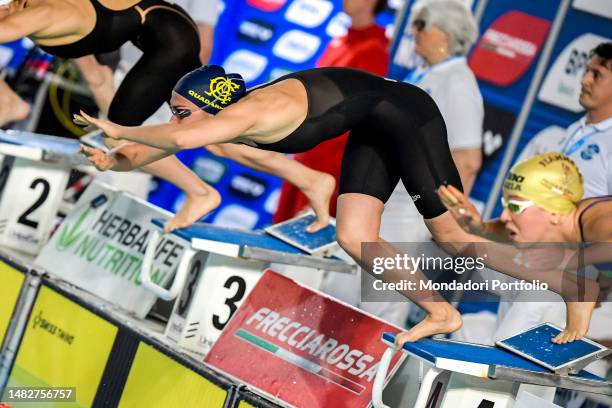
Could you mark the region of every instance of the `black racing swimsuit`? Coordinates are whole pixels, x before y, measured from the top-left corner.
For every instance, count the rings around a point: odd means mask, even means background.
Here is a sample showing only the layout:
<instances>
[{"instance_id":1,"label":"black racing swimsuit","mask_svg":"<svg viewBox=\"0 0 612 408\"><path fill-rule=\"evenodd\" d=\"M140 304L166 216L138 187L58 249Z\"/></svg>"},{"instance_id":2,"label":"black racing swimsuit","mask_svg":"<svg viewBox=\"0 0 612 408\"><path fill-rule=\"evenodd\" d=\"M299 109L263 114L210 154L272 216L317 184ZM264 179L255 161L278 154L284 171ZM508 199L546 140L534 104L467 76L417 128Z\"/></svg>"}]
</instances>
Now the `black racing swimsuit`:
<instances>
[{"instance_id":1,"label":"black racing swimsuit","mask_svg":"<svg viewBox=\"0 0 612 408\"><path fill-rule=\"evenodd\" d=\"M450 184L461 189L461 181L449 149L445 123L434 101L426 92L415 86L382 78L363 71L347 68L320 68L288 74L265 86L287 79L297 79L305 86L308 100L308 113L302 124L293 132L278 142L267 144L257 144L257 148L286 153L304 152L324 141L341 135L347 131L351 131L345 151L341 170L340 193L360 193L372 196L386 202L400 179L412 197L420 213L426 218L433 218L446 212L436 193L438 186Z\"/></svg>"},{"instance_id":2,"label":"black racing swimsuit","mask_svg":"<svg viewBox=\"0 0 612 408\"><path fill-rule=\"evenodd\" d=\"M199 55L200 45L197 27L185 11L179 7L161 0L143 0L131 7L123 10L112 10L107 8L97 0L90 0L96 12L96 24L90 33L74 43L56 46L40 46L48 53L65 58L78 58L86 55L104 53L117 50L125 43L130 41L143 51L143 55L133 68L129 71L114 97L109 110L109 119L119 124L133 126L139 125L150 116L166 101L170 98L173 87L183 75L200 66Z\"/></svg>"}]
</instances>

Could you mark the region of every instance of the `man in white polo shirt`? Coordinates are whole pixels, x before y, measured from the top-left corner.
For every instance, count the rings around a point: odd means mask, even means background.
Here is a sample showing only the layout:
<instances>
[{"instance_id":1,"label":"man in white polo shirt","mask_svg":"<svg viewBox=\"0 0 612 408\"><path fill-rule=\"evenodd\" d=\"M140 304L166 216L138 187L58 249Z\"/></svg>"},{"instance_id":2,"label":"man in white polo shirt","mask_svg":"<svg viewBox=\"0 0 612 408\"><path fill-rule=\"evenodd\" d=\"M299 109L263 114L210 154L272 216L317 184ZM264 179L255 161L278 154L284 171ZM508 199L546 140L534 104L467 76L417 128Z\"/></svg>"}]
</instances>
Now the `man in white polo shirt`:
<instances>
[{"instance_id":1,"label":"man in white polo shirt","mask_svg":"<svg viewBox=\"0 0 612 408\"><path fill-rule=\"evenodd\" d=\"M584 177L585 198L612 194L612 41L598 45L592 52L586 71L581 81L582 89L579 99L580 104L586 109L586 115L578 121L570 125L561 137L558 132L543 131L535 136L520 154L517 162L547 151L561 151L573 159L576 163Z\"/></svg>"}]
</instances>

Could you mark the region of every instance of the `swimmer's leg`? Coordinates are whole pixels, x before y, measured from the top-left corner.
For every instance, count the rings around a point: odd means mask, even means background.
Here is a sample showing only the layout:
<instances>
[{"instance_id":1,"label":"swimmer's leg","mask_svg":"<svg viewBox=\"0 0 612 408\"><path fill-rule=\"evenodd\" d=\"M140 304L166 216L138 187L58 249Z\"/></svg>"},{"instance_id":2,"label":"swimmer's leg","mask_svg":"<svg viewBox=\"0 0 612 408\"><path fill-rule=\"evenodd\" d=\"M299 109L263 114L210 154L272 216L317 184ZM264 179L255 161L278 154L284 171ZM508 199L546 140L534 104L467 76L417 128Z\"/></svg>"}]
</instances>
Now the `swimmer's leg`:
<instances>
[{"instance_id":1,"label":"swimmer's leg","mask_svg":"<svg viewBox=\"0 0 612 408\"><path fill-rule=\"evenodd\" d=\"M4 81L0 79L0 126L3 126L11 122L22 120L26 118L30 111L30 106L19 97Z\"/></svg>"},{"instance_id":2,"label":"swimmer's leg","mask_svg":"<svg viewBox=\"0 0 612 408\"><path fill-rule=\"evenodd\" d=\"M187 31L180 34L186 37L184 45L170 48L155 43L156 38L151 38L149 42L143 44L144 54L126 76L115 95L109 109L109 119L121 125L138 126L154 113L171 95L172 90L177 81L186 73L200 66L197 47L187 46L192 42L197 45L197 34L188 24ZM174 155L143 167L144 171L174 184L186 194L185 203L176 215L165 224L166 231L187 226L197 221L217 206L220 201L219 194L179 161ZM184 19L174 13L168 13L168 19ZM194 40L190 41L190 35L194 35Z\"/></svg>"},{"instance_id":3,"label":"swimmer's leg","mask_svg":"<svg viewBox=\"0 0 612 408\"><path fill-rule=\"evenodd\" d=\"M89 55L74 60L80 70L88 85L101 114L108 115L109 108L115 92L113 73L109 67L99 64L93 55Z\"/></svg>"},{"instance_id":4,"label":"swimmer's leg","mask_svg":"<svg viewBox=\"0 0 612 408\"><path fill-rule=\"evenodd\" d=\"M384 206L382 201L372 196L358 193L346 193L340 195L338 199L337 220L337 236L339 245L365 269L372 271L374 261L373 257L393 257L401 252L379 237L380 227L380 221ZM400 292L427 312L427 317L421 322L406 332L399 334L396 341L400 345L406 342L413 342L432 335L450 333L460 329L462 322L460 314L436 292L416 289ZM427 279L420 270L413 274L403 270L387 270L383 273L386 282L397 282L403 280L414 281L418 289L419 282ZM362 252L362 243L377 243L375 249L366 253Z\"/></svg>"}]
</instances>

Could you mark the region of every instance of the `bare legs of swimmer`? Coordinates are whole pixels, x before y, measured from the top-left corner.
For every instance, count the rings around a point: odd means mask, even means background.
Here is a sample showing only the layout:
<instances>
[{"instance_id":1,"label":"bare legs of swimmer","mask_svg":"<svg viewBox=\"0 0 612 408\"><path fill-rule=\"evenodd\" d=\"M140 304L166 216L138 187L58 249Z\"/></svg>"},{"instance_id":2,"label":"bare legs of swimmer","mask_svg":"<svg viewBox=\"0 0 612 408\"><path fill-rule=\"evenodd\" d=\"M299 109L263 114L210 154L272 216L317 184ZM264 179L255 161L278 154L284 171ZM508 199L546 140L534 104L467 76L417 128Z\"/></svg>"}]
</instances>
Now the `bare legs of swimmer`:
<instances>
[{"instance_id":1,"label":"bare legs of swimmer","mask_svg":"<svg viewBox=\"0 0 612 408\"><path fill-rule=\"evenodd\" d=\"M2 80L0 80L0 126L3 126L11 122L22 120L26 118L30 111L30 106L25 102Z\"/></svg>"},{"instance_id":2,"label":"bare legs of swimmer","mask_svg":"<svg viewBox=\"0 0 612 408\"><path fill-rule=\"evenodd\" d=\"M108 67L98 63L94 56L91 55L79 58L74 60L79 68L89 87L95 101L101 113L105 116L108 114L109 108L115 93L114 79L112 70Z\"/></svg>"},{"instance_id":3,"label":"bare legs of swimmer","mask_svg":"<svg viewBox=\"0 0 612 408\"><path fill-rule=\"evenodd\" d=\"M207 146L211 152L217 155L226 157L255 169L283 178L300 189L307 197L317 217L316 221L308 227L309 231L314 232L328 225L329 221L329 202L335 188L335 181L332 176L309 168L281 154L259 150L245 146L231 145ZM173 173L174 167L163 173L165 178L173 177L174 183L186 193L186 198L185 202L177 214L166 223L165 227L167 231L188 226L206 214L219 205L220 198L217 192L205 183L202 187L202 180L190 171L189 173L198 180L184 179L179 173ZM168 159L165 159L154 164L158 165Z\"/></svg>"},{"instance_id":4,"label":"bare legs of swimmer","mask_svg":"<svg viewBox=\"0 0 612 408\"><path fill-rule=\"evenodd\" d=\"M359 262L362 267L372 271L372 259L366 259L371 255L363 253L362 243L378 243L381 251L389 250L389 257L398 252L379 236L381 216L385 205L378 199L368 195L356 193L341 194L338 199L337 220L337 234L338 242L346 252ZM442 334L454 332L462 326L462 320L460 314L434 290L427 293L423 291L406 291L402 293L427 312L427 317L421 322L406 332L399 334L396 340L399 345L407 341L412 342L436 334ZM431 225L444 225L445 221L454 224L454 220L445 213L433 220L426 220L426 223L434 235L446 234L445 240L453 240L453 229L437 229ZM397 271L392 280L405 278L416 282L426 278L420 271L412 275ZM457 230L461 231L457 226Z\"/></svg>"}]
</instances>

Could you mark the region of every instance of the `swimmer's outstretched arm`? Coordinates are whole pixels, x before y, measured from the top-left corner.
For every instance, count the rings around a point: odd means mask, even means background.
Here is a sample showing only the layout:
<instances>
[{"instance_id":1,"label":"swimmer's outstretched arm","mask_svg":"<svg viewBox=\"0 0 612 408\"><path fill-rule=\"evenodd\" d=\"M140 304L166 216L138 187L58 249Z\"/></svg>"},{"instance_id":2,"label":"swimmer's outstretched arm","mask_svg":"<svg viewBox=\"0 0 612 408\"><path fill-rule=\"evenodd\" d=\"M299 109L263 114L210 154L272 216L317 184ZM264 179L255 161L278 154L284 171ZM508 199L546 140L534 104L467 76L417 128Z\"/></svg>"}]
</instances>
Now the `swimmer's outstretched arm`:
<instances>
[{"instance_id":1,"label":"swimmer's outstretched arm","mask_svg":"<svg viewBox=\"0 0 612 408\"><path fill-rule=\"evenodd\" d=\"M0 21L0 43L15 41L35 34L44 29L49 25L50 15L53 11L51 7L47 4L42 4L35 6L26 8L15 13L9 15Z\"/></svg>"},{"instance_id":2,"label":"swimmer's outstretched arm","mask_svg":"<svg viewBox=\"0 0 612 408\"><path fill-rule=\"evenodd\" d=\"M75 121L80 124L90 124L100 129L109 137L113 139L128 140L160 149L177 151L201 147L212 144L217 144L230 142L248 132L256 121L257 117L256 111L249 109L249 103L245 102L231 106L213 117L206 118L189 123L171 123L151 126L131 127L121 126L109 121L92 117L81 111L81 115L75 115Z\"/></svg>"},{"instance_id":3,"label":"swimmer's outstretched arm","mask_svg":"<svg viewBox=\"0 0 612 408\"><path fill-rule=\"evenodd\" d=\"M455 187L450 186L441 186L438 190L438 195L442 202L449 212L461 227L468 233L482 237L491 241L502 242L510 241L504 225L500 220L494 220L487 222L483 222L480 214L473 204L469 200L467 196Z\"/></svg>"}]
</instances>

